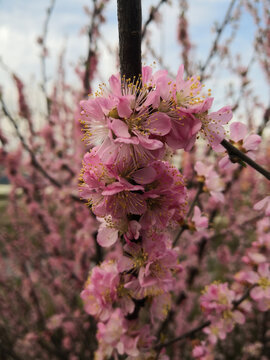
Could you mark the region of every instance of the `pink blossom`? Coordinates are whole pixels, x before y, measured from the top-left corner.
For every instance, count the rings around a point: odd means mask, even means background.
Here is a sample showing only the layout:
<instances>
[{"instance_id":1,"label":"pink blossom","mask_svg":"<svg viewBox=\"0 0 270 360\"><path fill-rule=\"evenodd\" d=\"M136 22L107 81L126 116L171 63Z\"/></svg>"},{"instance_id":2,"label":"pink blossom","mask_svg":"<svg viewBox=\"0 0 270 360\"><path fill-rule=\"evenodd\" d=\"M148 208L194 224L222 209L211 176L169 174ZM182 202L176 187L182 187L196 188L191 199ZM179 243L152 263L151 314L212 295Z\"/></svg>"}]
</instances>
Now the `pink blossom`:
<instances>
[{"instance_id":1,"label":"pink blossom","mask_svg":"<svg viewBox=\"0 0 270 360\"><path fill-rule=\"evenodd\" d=\"M153 298L150 311L152 323L155 323L155 319L157 319L161 321L165 320L171 308L171 304L172 300L171 298L171 294L167 293L165 293L154 297Z\"/></svg>"},{"instance_id":2,"label":"pink blossom","mask_svg":"<svg viewBox=\"0 0 270 360\"><path fill-rule=\"evenodd\" d=\"M97 337L99 341L99 347L98 352L101 352L105 357L110 357L115 349L117 350L118 354L122 355L126 353L127 355L134 356L138 356L139 352L137 348L138 336L134 337L130 337L127 333L128 329L128 325L121 311L122 310L118 308L114 310L106 324L99 322L98 325L98 330Z\"/></svg>"},{"instance_id":3,"label":"pink blossom","mask_svg":"<svg viewBox=\"0 0 270 360\"><path fill-rule=\"evenodd\" d=\"M140 183L146 184L145 188L145 192L143 196L146 202L147 209L140 219L140 223L143 229L149 228L151 226L155 226L159 228L164 228L172 218L177 216L180 220L183 216L186 209L186 202L187 194L185 186L184 179L177 169L168 163L167 162L155 161L147 168L140 170L132 175L133 179Z\"/></svg>"},{"instance_id":4,"label":"pink blossom","mask_svg":"<svg viewBox=\"0 0 270 360\"><path fill-rule=\"evenodd\" d=\"M247 126L240 122L233 122L230 126L230 138L233 145L253 159L255 159L255 152L258 148L258 147L261 142L261 137L256 134L247 135ZM220 167L223 169L235 168L235 166L230 160L229 156L227 155L221 159L219 163ZM224 148L221 145L217 150L223 152Z\"/></svg>"},{"instance_id":5,"label":"pink blossom","mask_svg":"<svg viewBox=\"0 0 270 360\"><path fill-rule=\"evenodd\" d=\"M130 184L127 180L117 174L114 168L101 163L98 155L94 153L87 153L84 158L84 165L82 177L81 196L89 201L93 211L96 215L101 216L112 215L113 217L120 218L130 213L142 215L146 209L146 204L142 194L137 193L138 190L144 190L143 186Z\"/></svg>"},{"instance_id":6,"label":"pink blossom","mask_svg":"<svg viewBox=\"0 0 270 360\"><path fill-rule=\"evenodd\" d=\"M247 135L247 126L244 124L239 122L235 122L230 125L230 137L232 141L233 141L235 146L239 146L243 148L239 149L245 152L249 152L249 157L251 154L250 152L257 150L259 145L261 142L261 138L259 135L255 134L251 135Z\"/></svg>"},{"instance_id":7,"label":"pink blossom","mask_svg":"<svg viewBox=\"0 0 270 360\"><path fill-rule=\"evenodd\" d=\"M195 345L195 346L192 351L192 355L194 358L198 358L202 360L210 360L209 356L208 358L209 353L209 349L205 341L202 341L199 345Z\"/></svg>"},{"instance_id":8,"label":"pink blossom","mask_svg":"<svg viewBox=\"0 0 270 360\"><path fill-rule=\"evenodd\" d=\"M200 82L200 77L192 77L187 80L183 80L184 71L184 67L185 66L181 65L178 70L178 71L175 83L175 94L174 94L177 106L183 111L186 111L191 113L195 113L200 111L202 106L204 105L206 100L204 98L201 94L202 86Z\"/></svg>"},{"instance_id":9,"label":"pink blossom","mask_svg":"<svg viewBox=\"0 0 270 360\"><path fill-rule=\"evenodd\" d=\"M259 301L263 299L267 299L270 300L270 276L269 263L263 263L258 266L258 268L257 272L251 271L246 273L246 281L247 281L251 284L258 285L252 289L250 293L251 298L256 301Z\"/></svg>"},{"instance_id":10,"label":"pink blossom","mask_svg":"<svg viewBox=\"0 0 270 360\"><path fill-rule=\"evenodd\" d=\"M201 215L201 211L198 206L195 206L194 209L194 214L192 218L192 222L193 222L197 231L199 231L208 227L208 218L204 216Z\"/></svg>"},{"instance_id":11,"label":"pink blossom","mask_svg":"<svg viewBox=\"0 0 270 360\"><path fill-rule=\"evenodd\" d=\"M207 138L210 145L215 149L225 137L225 131L223 125L227 124L232 118L232 112L230 107L227 106L220 109L219 111L210 113L204 112L204 109L201 109L202 113L197 114L197 117L201 120L202 124L201 133ZM210 101L210 98L207 100ZM209 105L206 106L209 107Z\"/></svg>"},{"instance_id":12,"label":"pink blossom","mask_svg":"<svg viewBox=\"0 0 270 360\"><path fill-rule=\"evenodd\" d=\"M114 261L105 261L99 266L95 266L92 270L85 285L85 289L81 293L81 297L84 303L84 307L86 312L98 318L102 321L104 321L108 319L112 311L112 306L113 302L117 299L117 289L120 280L117 265Z\"/></svg>"},{"instance_id":13,"label":"pink blossom","mask_svg":"<svg viewBox=\"0 0 270 360\"><path fill-rule=\"evenodd\" d=\"M209 192L213 199L217 202L224 202L224 196L222 192L224 189L224 184L222 180L215 170L213 170L213 165L207 166L200 161L197 161L194 168L198 175L198 180L205 183L205 187L204 190L209 191Z\"/></svg>"},{"instance_id":14,"label":"pink blossom","mask_svg":"<svg viewBox=\"0 0 270 360\"><path fill-rule=\"evenodd\" d=\"M130 256L122 260L121 270L126 271L131 270L139 276L132 278L130 282L126 283L125 287L131 291L133 297L140 299L148 295L155 296L168 292L172 287L173 283L172 270L176 271L181 269L180 265L177 262L177 255L175 251L166 248L165 240L164 236L150 238L143 238L142 245L133 243L125 245L125 253Z\"/></svg>"},{"instance_id":15,"label":"pink blossom","mask_svg":"<svg viewBox=\"0 0 270 360\"><path fill-rule=\"evenodd\" d=\"M218 339L224 340L225 339L227 335L227 331L224 328L223 322L221 321L218 322L210 325L210 326L203 329L203 332L208 335L208 337L210 344L214 345L217 343Z\"/></svg>"},{"instance_id":16,"label":"pink blossom","mask_svg":"<svg viewBox=\"0 0 270 360\"><path fill-rule=\"evenodd\" d=\"M118 143L123 143L136 145L140 145L148 150L155 150L163 147L163 143L154 137L161 137L170 132L171 126L171 121L169 116L163 112L155 111L156 106L155 102L158 97L152 96L154 86L145 84L140 89L139 84L133 84L128 81L125 82L124 88L122 88L120 76L113 75L110 79L111 92L106 89L101 89L101 96L81 102L82 109L82 121L86 129L86 137L94 145L102 144L111 131L114 136L114 141ZM150 78L147 74L146 78ZM94 141L97 137L98 141Z\"/></svg>"},{"instance_id":17,"label":"pink blossom","mask_svg":"<svg viewBox=\"0 0 270 360\"><path fill-rule=\"evenodd\" d=\"M200 120L190 114L178 111L173 115L171 117L171 131L165 136L166 142L171 148L176 149L183 149L186 151L190 151L192 148L196 140L196 137L202 125Z\"/></svg>"},{"instance_id":18,"label":"pink blossom","mask_svg":"<svg viewBox=\"0 0 270 360\"><path fill-rule=\"evenodd\" d=\"M231 290L229 290L227 283L213 283L205 288L204 292L200 299L200 303L203 310L208 314L221 314L225 311L232 309L232 302L235 297L235 293Z\"/></svg>"}]
</instances>

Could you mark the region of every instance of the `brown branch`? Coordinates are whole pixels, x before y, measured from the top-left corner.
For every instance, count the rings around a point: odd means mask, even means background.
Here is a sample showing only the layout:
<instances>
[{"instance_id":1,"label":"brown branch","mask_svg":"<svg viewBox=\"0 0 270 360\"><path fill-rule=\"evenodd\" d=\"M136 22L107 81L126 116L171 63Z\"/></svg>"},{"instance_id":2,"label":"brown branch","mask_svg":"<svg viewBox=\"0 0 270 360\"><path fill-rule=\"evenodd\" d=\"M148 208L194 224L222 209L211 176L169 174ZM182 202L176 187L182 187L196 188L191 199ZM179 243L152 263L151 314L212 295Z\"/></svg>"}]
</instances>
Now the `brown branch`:
<instances>
[{"instance_id":1,"label":"brown branch","mask_svg":"<svg viewBox=\"0 0 270 360\"><path fill-rule=\"evenodd\" d=\"M40 328L44 328L45 324L45 318L42 311L38 296L37 294L32 280L28 262L27 262L21 266L24 272L30 283L31 290L30 292L30 296L32 296L34 306L36 310L38 319L38 324Z\"/></svg>"},{"instance_id":2,"label":"brown branch","mask_svg":"<svg viewBox=\"0 0 270 360\"><path fill-rule=\"evenodd\" d=\"M204 185L201 181L197 190L197 191L193 200L191 204L188 212L187 217L188 218L190 217L195 206L198 200L199 196L202 193L203 189L203 185ZM188 228L186 225L187 224L183 224L179 230L174 240L173 245L174 246L175 246L183 232Z\"/></svg>"},{"instance_id":3,"label":"brown branch","mask_svg":"<svg viewBox=\"0 0 270 360\"><path fill-rule=\"evenodd\" d=\"M195 328L173 339L162 344L159 344L155 346L155 349L159 349L174 344L174 343L182 340L187 338L191 338L198 332L199 332L206 327L210 325L211 325L211 321L206 321L202 323L202 324Z\"/></svg>"},{"instance_id":4,"label":"brown branch","mask_svg":"<svg viewBox=\"0 0 270 360\"><path fill-rule=\"evenodd\" d=\"M239 150L229 142L227 140L223 139L221 143L221 144L227 151L229 156L233 162L237 161L237 159L241 160L249 165L254 169L261 174L270 181L270 172L265 169L250 158L245 154Z\"/></svg>"},{"instance_id":5,"label":"brown branch","mask_svg":"<svg viewBox=\"0 0 270 360\"><path fill-rule=\"evenodd\" d=\"M261 136L263 132L263 131L270 119L270 106L265 110L263 118L263 123L260 125L257 133Z\"/></svg>"},{"instance_id":6,"label":"brown branch","mask_svg":"<svg viewBox=\"0 0 270 360\"><path fill-rule=\"evenodd\" d=\"M117 0L118 25L119 37L119 47L120 67L121 77L125 76L126 79L131 79L132 82L134 78L138 80L141 73L141 31L142 21L141 4L141 0Z\"/></svg>"}]
</instances>

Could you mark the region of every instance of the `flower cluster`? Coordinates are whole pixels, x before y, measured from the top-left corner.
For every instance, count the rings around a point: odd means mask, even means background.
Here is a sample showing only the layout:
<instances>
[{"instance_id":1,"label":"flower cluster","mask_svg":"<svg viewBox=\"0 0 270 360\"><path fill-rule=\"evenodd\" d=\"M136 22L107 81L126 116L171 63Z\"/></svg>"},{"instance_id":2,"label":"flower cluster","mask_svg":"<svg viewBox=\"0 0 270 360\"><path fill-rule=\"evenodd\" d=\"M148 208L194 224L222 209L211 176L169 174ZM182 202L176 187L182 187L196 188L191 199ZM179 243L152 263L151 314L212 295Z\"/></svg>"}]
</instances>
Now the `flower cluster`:
<instances>
[{"instance_id":1,"label":"flower cluster","mask_svg":"<svg viewBox=\"0 0 270 360\"><path fill-rule=\"evenodd\" d=\"M183 66L180 66L175 82L170 78L165 70L152 73L151 67L143 67L140 80L122 79L117 75L110 78L110 90L103 84L93 98L81 101L81 121L84 126L86 142L91 146L91 151L84 156L80 187L81 197L86 200L100 222L97 237L98 242L101 247L118 249L110 254L106 260L92 269L81 295L86 312L98 319L98 339L99 345L96 355L96 359L105 359L115 354L128 355L130 359L145 358L153 355L152 350L154 338L147 334L147 324L150 320L154 326L156 321L166 318L171 303L170 292L173 288L176 276L183 269L178 262L178 253L172 246L169 230L183 223L187 208L187 192L184 179L178 169L165 160L166 154L177 149L191 150L199 133L208 139L209 144L215 149L225 136L223 126L233 117L230 108L225 107L216 112L209 112L214 98L202 94L203 86L198 78L193 77L183 81ZM202 216L198 207L192 220L197 228L207 228L207 219ZM210 177L208 183L209 190L221 198L222 187L210 183ZM148 317L142 309L148 309Z\"/></svg>"},{"instance_id":2,"label":"flower cluster","mask_svg":"<svg viewBox=\"0 0 270 360\"><path fill-rule=\"evenodd\" d=\"M235 280L240 284L244 286L247 285L252 287L250 294L251 299L256 302L257 308L261 311L268 311L270 308L270 264L269 260L270 254L270 221L268 216L267 216L257 222L257 241L252 242L252 246L246 249L245 254L242 258L242 260L246 266L243 270L239 271L235 276Z\"/></svg>"},{"instance_id":3,"label":"flower cluster","mask_svg":"<svg viewBox=\"0 0 270 360\"><path fill-rule=\"evenodd\" d=\"M208 336L208 338L211 344L215 344L218 339L225 339L227 333L232 331L236 323L242 324L245 322L245 318L242 312L234 308L234 302L236 299L236 293L228 288L228 283L213 283L206 287L202 296L201 297L200 302L202 310L204 311L207 318L211 321L211 325L203 330Z\"/></svg>"}]
</instances>

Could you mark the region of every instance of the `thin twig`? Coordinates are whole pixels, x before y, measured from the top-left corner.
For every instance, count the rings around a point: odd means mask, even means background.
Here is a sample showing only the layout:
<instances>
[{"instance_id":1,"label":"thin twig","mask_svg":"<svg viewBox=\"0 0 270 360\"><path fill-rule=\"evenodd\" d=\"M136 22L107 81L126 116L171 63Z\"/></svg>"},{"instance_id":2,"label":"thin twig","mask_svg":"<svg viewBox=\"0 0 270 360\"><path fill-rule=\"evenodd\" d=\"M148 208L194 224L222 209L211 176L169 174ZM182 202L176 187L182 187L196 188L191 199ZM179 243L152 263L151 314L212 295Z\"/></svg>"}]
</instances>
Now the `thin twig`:
<instances>
[{"instance_id":1,"label":"thin twig","mask_svg":"<svg viewBox=\"0 0 270 360\"><path fill-rule=\"evenodd\" d=\"M47 93L47 83L46 62L46 51L47 51L46 47L46 43L48 32L48 27L49 23L55 4L56 0L51 0L51 4L49 6L46 11L47 14L45 19L41 41L42 49L43 53L41 55L41 68L42 82L41 87L44 94L46 100L48 116L50 113L50 100Z\"/></svg>"},{"instance_id":2,"label":"thin twig","mask_svg":"<svg viewBox=\"0 0 270 360\"><path fill-rule=\"evenodd\" d=\"M27 277L30 283L31 289L31 293L33 300L34 308L35 306L38 318L38 322L41 328L43 328L45 324L45 320L40 304L39 299L37 294L32 280L28 262L26 262L26 263L22 265L23 270Z\"/></svg>"},{"instance_id":3,"label":"thin twig","mask_svg":"<svg viewBox=\"0 0 270 360\"><path fill-rule=\"evenodd\" d=\"M159 349L165 347L166 347L184 339L188 338L192 338L195 334L211 324L211 320L210 322L209 320L202 323L202 324L195 328L173 339L162 344L159 344L155 346L155 349Z\"/></svg>"},{"instance_id":4,"label":"thin twig","mask_svg":"<svg viewBox=\"0 0 270 360\"><path fill-rule=\"evenodd\" d=\"M95 51L93 49L93 36L96 25L95 18L100 14L103 7L100 5L98 8L97 4L97 0L93 0L93 9L90 24L88 31L88 50L87 57L85 63L85 71L83 80L85 97L89 94L89 93L91 89L90 80L90 70L91 60L94 55L95 55Z\"/></svg>"},{"instance_id":5,"label":"thin twig","mask_svg":"<svg viewBox=\"0 0 270 360\"><path fill-rule=\"evenodd\" d=\"M199 196L202 193L203 189L203 185L204 185L201 181L197 190L197 191L193 200L191 204L188 212L187 217L188 218L190 217L195 206L198 200ZM174 246L175 246L182 234L187 228L186 224L183 224L179 230L174 240L173 245Z\"/></svg>"},{"instance_id":6,"label":"thin twig","mask_svg":"<svg viewBox=\"0 0 270 360\"><path fill-rule=\"evenodd\" d=\"M14 127L17 135L21 142L24 148L29 154L31 158L32 163L40 173L42 173L45 178L46 178L53 184L59 188L61 188L61 184L55 179L50 175L49 175L37 159L36 156L30 147L29 147L21 133L15 120L8 111L3 99L1 95L0 97L0 101L2 106L3 111L6 116L10 121Z\"/></svg>"},{"instance_id":7,"label":"thin twig","mask_svg":"<svg viewBox=\"0 0 270 360\"><path fill-rule=\"evenodd\" d=\"M162 4L167 2L167 0L160 0L158 4L154 7L151 8L148 19L147 19L142 28L142 41L146 33L147 27L148 27L150 23L154 20L154 18Z\"/></svg>"},{"instance_id":8,"label":"thin twig","mask_svg":"<svg viewBox=\"0 0 270 360\"><path fill-rule=\"evenodd\" d=\"M269 180L270 180L270 172L265 169L250 158L245 154L239 150L229 142L227 140L223 139L221 143L221 144L227 151L230 158L234 160L234 158L240 159L241 160L249 165L254 169L264 176L266 178Z\"/></svg>"},{"instance_id":9,"label":"thin twig","mask_svg":"<svg viewBox=\"0 0 270 360\"><path fill-rule=\"evenodd\" d=\"M202 330L206 327L212 324L210 320L203 322L202 324L191 330L173 339L163 343L158 344L154 347L155 349L159 350L164 347L166 347L184 339L188 338L192 338L194 335ZM233 310L236 310L239 305L245 300L249 297L250 291L257 285L255 284L248 288L241 298L238 300L233 302Z\"/></svg>"},{"instance_id":10,"label":"thin twig","mask_svg":"<svg viewBox=\"0 0 270 360\"><path fill-rule=\"evenodd\" d=\"M217 50L219 41L222 34L226 26L229 22L231 18L231 13L234 6L237 0L232 0L228 8L221 26L219 26L217 30L216 37L211 48L207 58L203 66L201 66L201 79L203 79L204 75L204 73L212 58L215 54Z\"/></svg>"}]
</instances>

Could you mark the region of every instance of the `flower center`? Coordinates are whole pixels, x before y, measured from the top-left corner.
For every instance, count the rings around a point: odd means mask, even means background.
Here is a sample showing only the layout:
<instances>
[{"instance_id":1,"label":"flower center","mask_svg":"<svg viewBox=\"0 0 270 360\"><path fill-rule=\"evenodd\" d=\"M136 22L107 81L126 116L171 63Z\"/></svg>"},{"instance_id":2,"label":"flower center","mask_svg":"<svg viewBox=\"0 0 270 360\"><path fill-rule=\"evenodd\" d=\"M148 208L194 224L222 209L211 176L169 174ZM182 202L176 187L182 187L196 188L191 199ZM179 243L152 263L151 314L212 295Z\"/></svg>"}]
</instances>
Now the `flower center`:
<instances>
[{"instance_id":1,"label":"flower center","mask_svg":"<svg viewBox=\"0 0 270 360\"><path fill-rule=\"evenodd\" d=\"M270 288L270 281L269 279L265 277L261 277L258 282L258 285L264 289L265 291L269 286Z\"/></svg>"}]
</instances>

